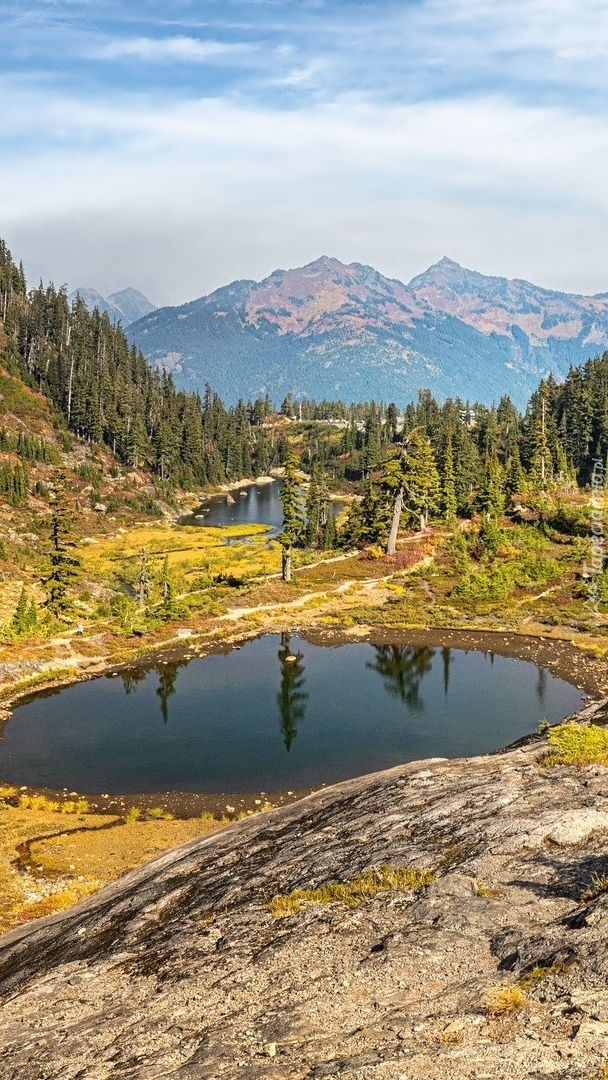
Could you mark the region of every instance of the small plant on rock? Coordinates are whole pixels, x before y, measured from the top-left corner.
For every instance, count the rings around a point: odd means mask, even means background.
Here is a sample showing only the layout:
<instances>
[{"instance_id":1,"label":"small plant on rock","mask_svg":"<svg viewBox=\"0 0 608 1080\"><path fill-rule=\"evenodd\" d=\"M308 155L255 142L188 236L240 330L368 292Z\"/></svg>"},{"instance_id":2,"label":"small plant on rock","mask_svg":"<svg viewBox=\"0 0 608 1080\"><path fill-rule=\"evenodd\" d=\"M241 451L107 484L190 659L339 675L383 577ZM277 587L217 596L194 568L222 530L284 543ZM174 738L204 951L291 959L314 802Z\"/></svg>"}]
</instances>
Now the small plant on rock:
<instances>
[{"instance_id":1,"label":"small plant on rock","mask_svg":"<svg viewBox=\"0 0 608 1080\"><path fill-rule=\"evenodd\" d=\"M69 814L80 815L88 813L90 809L90 805L86 799L78 799L77 801L71 800L67 800L58 807L62 813Z\"/></svg>"},{"instance_id":2,"label":"small plant on rock","mask_svg":"<svg viewBox=\"0 0 608 1080\"><path fill-rule=\"evenodd\" d=\"M357 907L365 901L384 891L402 889L419 890L433 881L435 877L432 871L402 866L392 867L386 864L380 867L368 870L349 882L333 882L316 889L296 890L287 895L276 895L267 906L273 917L278 918L289 916L300 911L303 902L326 904L335 903L343 903L352 908Z\"/></svg>"},{"instance_id":3,"label":"small plant on rock","mask_svg":"<svg viewBox=\"0 0 608 1080\"><path fill-rule=\"evenodd\" d=\"M601 875L594 873L587 888L583 893L581 898L585 901L591 900L604 893L608 892L608 874L604 873Z\"/></svg>"},{"instance_id":4,"label":"small plant on rock","mask_svg":"<svg viewBox=\"0 0 608 1080\"><path fill-rule=\"evenodd\" d=\"M494 1017L500 1017L517 1012L524 1008L528 1005L528 998L526 992L519 986L514 984L509 986L497 988L492 988L488 991L486 999L486 1008L489 1016Z\"/></svg>"},{"instance_id":5,"label":"small plant on rock","mask_svg":"<svg viewBox=\"0 0 608 1080\"><path fill-rule=\"evenodd\" d=\"M587 726L571 722L549 729L548 737L549 748L537 760L543 767L566 766L582 767L593 764L608 765L608 729L592 724Z\"/></svg>"}]
</instances>

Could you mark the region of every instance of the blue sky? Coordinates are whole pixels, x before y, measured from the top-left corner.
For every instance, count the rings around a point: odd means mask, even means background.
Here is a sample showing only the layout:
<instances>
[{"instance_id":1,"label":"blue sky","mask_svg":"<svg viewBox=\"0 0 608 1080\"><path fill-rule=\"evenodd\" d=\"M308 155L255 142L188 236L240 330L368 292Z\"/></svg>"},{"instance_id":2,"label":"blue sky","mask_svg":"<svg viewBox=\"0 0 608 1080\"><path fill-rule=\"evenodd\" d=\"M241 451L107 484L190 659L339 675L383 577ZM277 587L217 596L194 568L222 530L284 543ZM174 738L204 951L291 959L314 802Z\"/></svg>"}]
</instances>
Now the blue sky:
<instances>
[{"instance_id":1,"label":"blue sky","mask_svg":"<svg viewBox=\"0 0 608 1080\"><path fill-rule=\"evenodd\" d=\"M598 0L387 0L223 0L101 2L97 0L0 0L0 90L4 107L0 136L0 232L33 274L109 292L133 283L157 303L182 302L237 277L261 277L278 266L297 266L322 254L374 264L382 272L405 280L445 254L484 272L523 277L556 288L591 292L608 290L608 123L608 6Z\"/></svg>"}]
</instances>

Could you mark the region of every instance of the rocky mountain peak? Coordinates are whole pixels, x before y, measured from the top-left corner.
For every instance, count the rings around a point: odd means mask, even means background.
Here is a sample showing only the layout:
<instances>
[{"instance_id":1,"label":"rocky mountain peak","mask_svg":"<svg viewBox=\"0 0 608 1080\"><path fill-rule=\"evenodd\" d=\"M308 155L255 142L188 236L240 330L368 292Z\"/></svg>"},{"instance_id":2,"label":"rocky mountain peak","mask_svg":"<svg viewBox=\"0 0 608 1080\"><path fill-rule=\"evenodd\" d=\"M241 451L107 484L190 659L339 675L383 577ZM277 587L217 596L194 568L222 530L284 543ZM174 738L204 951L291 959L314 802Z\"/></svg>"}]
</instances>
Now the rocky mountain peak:
<instances>
[{"instance_id":1,"label":"rocky mountain peak","mask_svg":"<svg viewBox=\"0 0 608 1080\"><path fill-rule=\"evenodd\" d=\"M387 277L369 265L324 255L301 267L275 270L261 281L241 280L182 307L160 309L129 327L129 336L150 360L173 372L179 384L200 390L208 380L226 401L269 393L282 398L286 392L315 399L410 401L419 390L427 387L440 398L457 397L490 403L508 392L520 406L550 370L557 378L608 346L608 299L558 293L518 279L484 275L445 256L407 284Z\"/></svg>"}]
</instances>

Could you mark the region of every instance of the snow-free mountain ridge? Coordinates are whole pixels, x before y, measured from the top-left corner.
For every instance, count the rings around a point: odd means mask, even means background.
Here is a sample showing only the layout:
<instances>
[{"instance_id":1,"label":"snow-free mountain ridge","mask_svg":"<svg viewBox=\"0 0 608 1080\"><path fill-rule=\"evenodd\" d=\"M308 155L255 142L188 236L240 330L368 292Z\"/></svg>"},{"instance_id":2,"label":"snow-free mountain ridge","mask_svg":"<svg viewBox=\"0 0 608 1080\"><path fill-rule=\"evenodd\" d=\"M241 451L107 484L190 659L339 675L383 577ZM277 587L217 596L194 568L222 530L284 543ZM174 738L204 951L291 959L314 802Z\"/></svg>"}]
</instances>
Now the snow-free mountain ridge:
<instances>
[{"instance_id":1,"label":"snow-free mountain ridge","mask_svg":"<svg viewBox=\"0 0 608 1080\"><path fill-rule=\"evenodd\" d=\"M522 406L541 378L552 372L559 380L571 367L608 348L608 295L589 297L546 290L525 281L482 275L445 257L406 284L385 277L372 267L324 256L301 268L275 271L262 281L239 280L185 305L154 310L129 327L128 335L150 361L171 372L180 386L202 390L206 381L229 403L267 393L278 403L288 392L297 398L394 401L401 406L416 397L418 390L427 387L439 398L454 397L491 403L507 393Z\"/></svg>"},{"instance_id":2,"label":"snow-free mountain ridge","mask_svg":"<svg viewBox=\"0 0 608 1080\"><path fill-rule=\"evenodd\" d=\"M155 306L140 292L131 286L105 297L96 290L88 288L79 288L71 292L68 298L71 302L79 295L91 312L96 306L99 311L107 313L112 322L121 322L125 327L155 310Z\"/></svg>"}]
</instances>

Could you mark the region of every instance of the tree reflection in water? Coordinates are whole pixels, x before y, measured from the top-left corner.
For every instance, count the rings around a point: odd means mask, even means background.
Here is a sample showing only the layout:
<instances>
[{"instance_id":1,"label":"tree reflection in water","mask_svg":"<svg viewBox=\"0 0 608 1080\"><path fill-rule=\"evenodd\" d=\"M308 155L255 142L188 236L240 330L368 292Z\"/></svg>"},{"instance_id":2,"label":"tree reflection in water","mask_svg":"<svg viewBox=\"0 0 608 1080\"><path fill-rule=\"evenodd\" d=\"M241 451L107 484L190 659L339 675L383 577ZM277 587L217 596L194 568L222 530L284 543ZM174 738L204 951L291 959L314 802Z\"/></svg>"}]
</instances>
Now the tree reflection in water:
<instances>
[{"instance_id":1,"label":"tree reflection in water","mask_svg":"<svg viewBox=\"0 0 608 1080\"><path fill-rule=\"evenodd\" d=\"M427 646L415 648L410 646L388 645L373 646L377 657L375 662L367 662L365 666L381 675L387 692L401 699L413 710L422 710L424 706L420 693L420 685L424 676L432 669L432 662L436 650Z\"/></svg>"},{"instance_id":2,"label":"tree reflection in water","mask_svg":"<svg viewBox=\"0 0 608 1080\"><path fill-rule=\"evenodd\" d=\"M443 646L441 650L443 669L443 673L444 693L447 698L449 690L450 669L450 665L453 659L451 654L452 650L448 647Z\"/></svg>"},{"instance_id":3,"label":"tree reflection in water","mask_svg":"<svg viewBox=\"0 0 608 1080\"><path fill-rule=\"evenodd\" d=\"M305 704L309 695L302 690L305 682L304 673L303 654L299 651L295 654L291 653L290 646L290 635L286 633L281 633L281 644L278 654L281 665L281 680L279 692L277 696L281 729L286 750L289 751L293 741L297 734L298 724L305 718Z\"/></svg>"},{"instance_id":4,"label":"tree reflection in water","mask_svg":"<svg viewBox=\"0 0 608 1080\"><path fill-rule=\"evenodd\" d=\"M134 688L146 678L150 669L148 668L134 668L121 671L120 674L124 690L126 695L130 694Z\"/></svg>"},{"instance_id":5,"label":"tree reflection in water","mask_svg":"<svg viewBox=\"0 0 608 1080\"><path fill-rule=\"evenodd\" d=\"M156 667L158 678L158 685L156 693L160 700L161 713L165 724L168 722L168 699L174 694L176 689L175 685L179 669L190 662L187 658L180 661L167 662Z\"/></svg>"}]
</instances>

